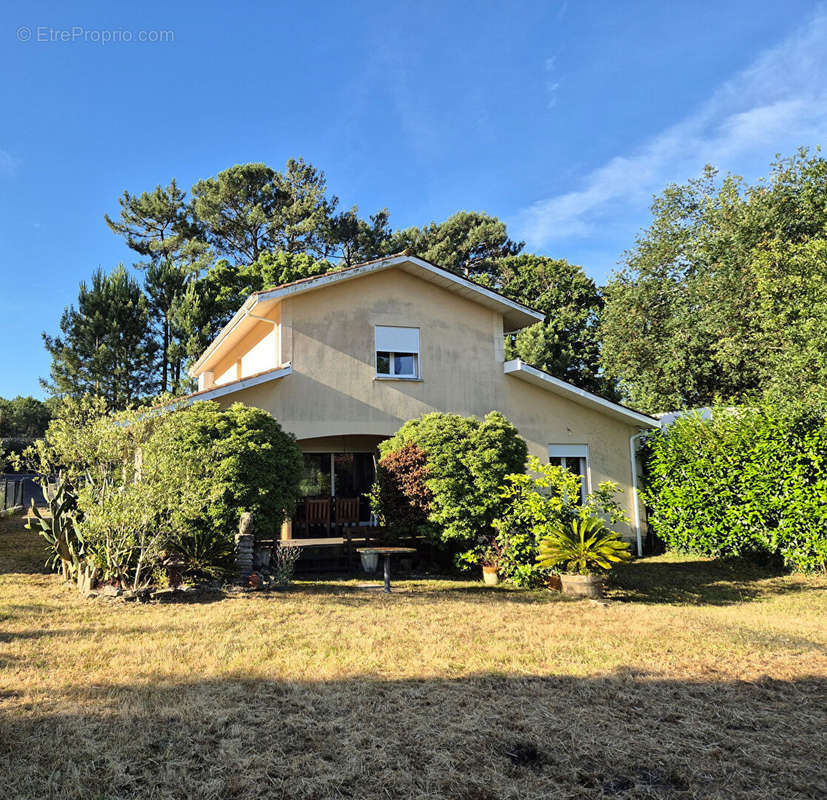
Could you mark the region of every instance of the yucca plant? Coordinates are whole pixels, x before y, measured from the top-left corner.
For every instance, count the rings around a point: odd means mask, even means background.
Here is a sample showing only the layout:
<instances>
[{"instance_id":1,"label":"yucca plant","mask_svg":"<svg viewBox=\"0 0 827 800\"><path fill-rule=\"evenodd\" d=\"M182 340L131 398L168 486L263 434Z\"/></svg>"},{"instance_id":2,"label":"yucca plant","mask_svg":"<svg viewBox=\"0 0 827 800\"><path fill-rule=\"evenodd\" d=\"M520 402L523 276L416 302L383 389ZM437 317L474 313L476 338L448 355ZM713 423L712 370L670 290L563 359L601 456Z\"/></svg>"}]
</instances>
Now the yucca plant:
<instances>
[{"instance_id":1,"label":"yucca plant","mask_svg":"<svg viewBox=\"0 0 827 800\"><path fill-rule=\"evenodd\" d=\"M610 569L616 563L628 561L632 558L628 543L624 542L617 532L607 529L601 519L592 516L584 519L575 519L567 525L562 525L554 529L540 541L537 561L540 566L550 568L563 564L567 574L587 575Z\"/></svg>"}]
</instances>

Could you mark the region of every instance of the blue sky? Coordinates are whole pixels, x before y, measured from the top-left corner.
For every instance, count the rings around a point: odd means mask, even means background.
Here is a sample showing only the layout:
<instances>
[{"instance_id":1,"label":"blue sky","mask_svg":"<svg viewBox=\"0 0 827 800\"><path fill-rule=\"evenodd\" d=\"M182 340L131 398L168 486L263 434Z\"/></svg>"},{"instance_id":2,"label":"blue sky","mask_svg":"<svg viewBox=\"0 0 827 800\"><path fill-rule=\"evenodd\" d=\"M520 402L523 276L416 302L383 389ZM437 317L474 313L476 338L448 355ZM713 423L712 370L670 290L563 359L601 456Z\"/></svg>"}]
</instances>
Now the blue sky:
<instances>
[{"instance_id":1,"label":"blue sky","mask_svg":"<svg viewBox=\"0 0 827 800\"><path fill-rule=\"evenodd\" d=\"M78 283L97 268L135 260L103 221L124 189L139 193L175 177L182 187L238 162L264 161L277 168L299 154L326 171L330 188L347 206L356 202L365 215L387 206L395 228L443 219L458 209L484 210L508 221L513 237L527 239L527 250L570 259L602 283L648 218L648 201L670 181L685 181L709 162L752 179L765 173L774 154L823 143L827 132L827 7L811 2L573 2L445 3L439 2L223 3L43 3L6 1L0 11L0 318L2 325L0 396L41 393L37 381L50 364L39 334L57 331L61 310L76 298Z\"/></svg>"}]
</instances>

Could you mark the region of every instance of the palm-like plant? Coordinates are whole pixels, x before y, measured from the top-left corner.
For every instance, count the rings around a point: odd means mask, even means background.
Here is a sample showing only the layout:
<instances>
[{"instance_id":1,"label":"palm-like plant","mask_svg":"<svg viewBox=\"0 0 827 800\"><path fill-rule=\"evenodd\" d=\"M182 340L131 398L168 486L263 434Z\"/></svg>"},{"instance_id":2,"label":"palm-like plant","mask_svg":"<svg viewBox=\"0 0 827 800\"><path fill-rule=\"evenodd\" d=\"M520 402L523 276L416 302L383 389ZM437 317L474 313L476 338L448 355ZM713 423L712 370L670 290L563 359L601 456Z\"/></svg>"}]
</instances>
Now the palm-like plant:
<instances>
[{"instance_id":1,"label":"palm-like plant","mask_svg":"<svg viewBox=\"0 0 827 800\"><path fill-rule=\"evenodd\" d=\"M583 519L576 519L567 525L561 525L553 530L540 541L537 561L541 566L551 568L564 563L566 572L573 574L586 575L602 570L609 570L614 563L627 561L632 558L628 543L624 542L616 532L606 528L602 520L594 516Z\"/></svg>"}]
</instances>

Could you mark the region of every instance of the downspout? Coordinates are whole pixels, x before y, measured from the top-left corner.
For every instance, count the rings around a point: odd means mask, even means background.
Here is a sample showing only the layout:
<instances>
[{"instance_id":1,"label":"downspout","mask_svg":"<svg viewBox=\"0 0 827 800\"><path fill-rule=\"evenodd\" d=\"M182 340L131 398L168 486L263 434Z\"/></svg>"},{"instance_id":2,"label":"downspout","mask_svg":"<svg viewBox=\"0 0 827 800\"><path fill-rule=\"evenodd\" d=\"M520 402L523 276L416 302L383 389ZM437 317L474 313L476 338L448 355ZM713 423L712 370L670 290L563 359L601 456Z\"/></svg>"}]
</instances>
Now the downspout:
<instances>
[{"instance_id":1,"label":"downspout","mask_svg":"<svg viewBox=\"0 0 827 800\"><path fill-rule=\"evenodd\" d=\"M637 451L636 440L639 440L643 435L643 431L631 436L629 442L632 477L634 516L634 522L636 538L637 552L638 557L643 556L643 546L642 542L639 500L638 486Z\"/></svg>"}]
</instances>

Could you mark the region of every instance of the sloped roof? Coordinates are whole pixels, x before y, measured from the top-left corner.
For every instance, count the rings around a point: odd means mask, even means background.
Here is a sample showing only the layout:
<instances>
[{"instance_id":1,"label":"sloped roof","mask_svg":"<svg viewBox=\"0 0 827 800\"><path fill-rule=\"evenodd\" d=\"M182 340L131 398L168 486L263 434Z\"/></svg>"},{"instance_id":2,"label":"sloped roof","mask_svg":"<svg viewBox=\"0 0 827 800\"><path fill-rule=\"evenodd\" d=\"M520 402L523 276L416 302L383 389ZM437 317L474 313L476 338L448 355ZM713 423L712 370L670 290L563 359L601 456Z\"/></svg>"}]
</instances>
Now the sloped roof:
<instances>
[{"instance_id":1,"label":"sloped roof","mask_svg":"<svg viewBox=\"0 0 827 800\"><path fill-rule=\"evenodd\" d=\"M264 383L280 379L292 373L292 364L287 365L260 372L218 385L175 398L170 401L152 407L156 409L170 407L187 406L197 402L210 400Z\"/></svg>"},{"instance_id":2,"label":"sloped roof","mask_svg":"<svg viewBox=\"0 0 827 800\"><path fill-rule=\"evenodd\" d=\"M518 359L515 359L504 363L504 371L506 375L511 375L546 390L567 398L582 405L589 407L629 423L649 428L658 428L661 424L660 420L629 408L582 389L549 374Z\"/></svg>"},{"instance_id":3,"label":"sloped roof","mask_svg":"<svg viewBox=\"0 0 827 800\"><path fill-rule=\"evenodd\" d=\"M440 286L445 289L503 314L505 332L515 331L544 319L543 313L508 298L497 292L415 256L399 253L317 276L301 279L251 294L236 314L210 344L190 370L190 375L195 376L203 365L239 324L247 317L259 303L270 302L316 290L392 268L397 268Z\"/></svg>"}]
</instances>

